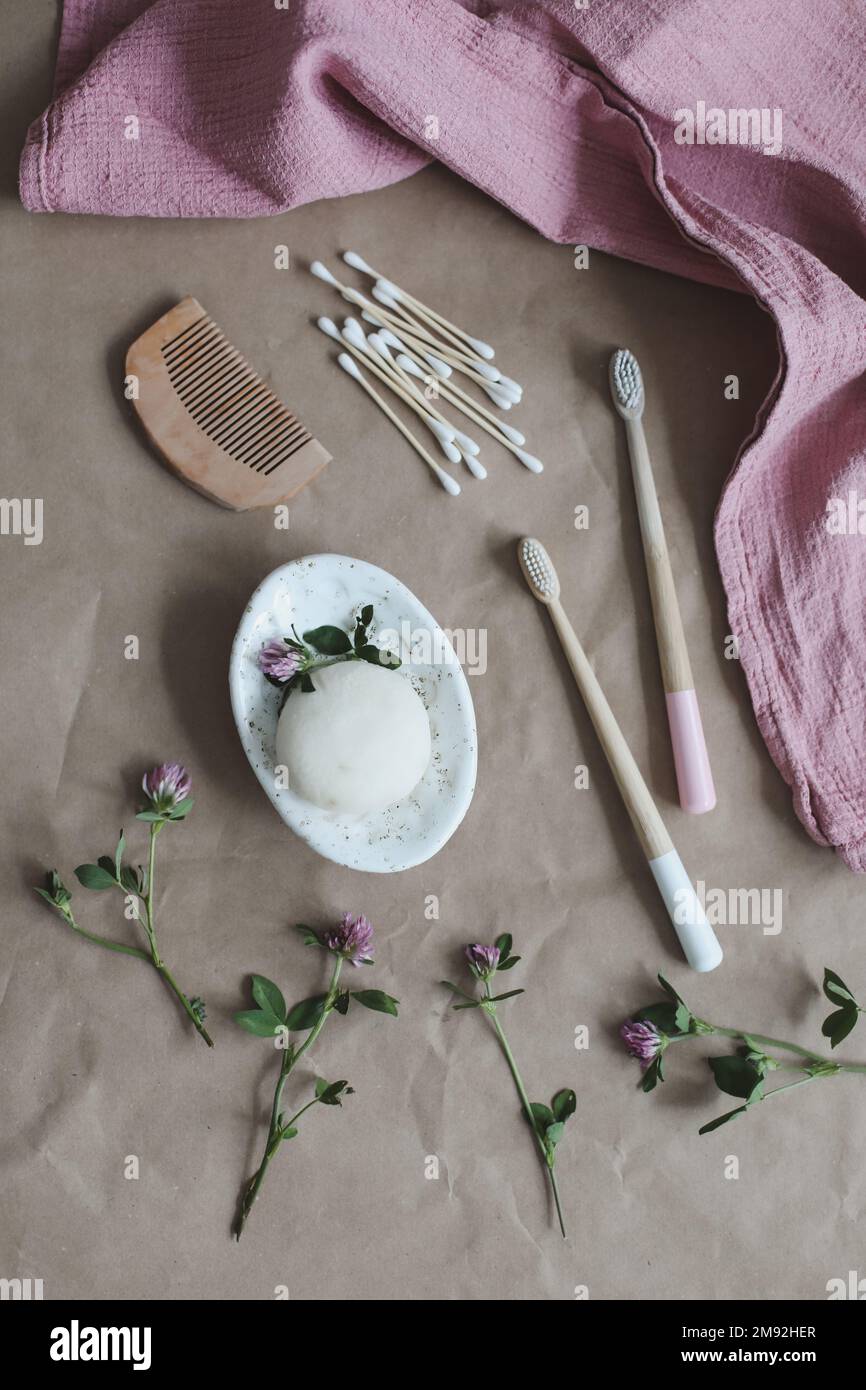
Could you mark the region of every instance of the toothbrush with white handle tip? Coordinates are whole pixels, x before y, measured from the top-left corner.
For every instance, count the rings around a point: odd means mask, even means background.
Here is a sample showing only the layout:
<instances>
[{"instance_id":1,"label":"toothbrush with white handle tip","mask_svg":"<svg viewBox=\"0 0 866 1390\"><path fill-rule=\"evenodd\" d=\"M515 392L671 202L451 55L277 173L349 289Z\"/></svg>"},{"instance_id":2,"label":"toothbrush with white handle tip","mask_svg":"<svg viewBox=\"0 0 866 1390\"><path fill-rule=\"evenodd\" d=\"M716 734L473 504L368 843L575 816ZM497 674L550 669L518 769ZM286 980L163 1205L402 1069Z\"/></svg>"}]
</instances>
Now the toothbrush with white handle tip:
<instances>
[{"instance_id":1,"label":"toothbrush with white handle tip","mask_svg":"<svg viewBox=\"0 0 866 1390\"><path fill-rule=\"evenodd\" d=\"M646 566L681 808L695 814L706 813L716 805L716 795L658 500L642 420L646 397L640 368L632 352L619 348L610 360L610 387L614 407L625 423Z\"/></svg>"},{"instance_id":2,"label":"toothbrush with white handle tip","mask_svg":"<svg viewBox=\"0 0 866 1390\"><path fill-rule=\"evenodd\" d=\"M459 495L461 491L460 485L437 463L408 429L394 412L367 381L351 356L347 352L339 353L337 361L341 368L354 378L403 435L431 470L448 493L453 496Z\"/></svg>"},{"instance_id":3,"label":"toothbrush with white handle tip","mask_svg":"<svg viewBox=\"0 0 866 1390\"><path fill-rule=\"evenodd\" d=\"M449 462L458 463L462 461L462 455L453 443L453 431L444 427L403 390L399 382L379 366L371 353L366 348L366 342L359 328L360 342L352 334L342 333L333 321L324 316L316 321L320 330L350 352L355 359L368 369L412 408L436 439Z\"/></svg>"},{"instance_id":4,"label":"toothbrush with white handle tip","mask_svg":"<svg viewBox=\"0 0 866 1390\"><path fill-rule=\"evenodd\" d=\"M561 604L559 579L545 548L536 539L524 538L518 544L518 560L530 591L538 601L549 609L553 624L628 813L689 965L700 973L715 969L723 958L722 950L652 797L593 670Z\"/></svg>"},{"instance_id":5,"label":"toothbrush with white handle tip","mask_svg":"<svg viewBox=\"0 0 866 1390\"><path fill-rule=\"evenodd\" d=\"M484 416L476 412L466 401L452 400L453 403L504 447L516 456L531 473L540 474L544 468L543 462L517 445L503 432L507 427L497 420L494 424L488 423ZM398 364L413 375L424 377L423 370L403 353L397 359ZM440 383L440 388L444 397L449 398L449 384Z\"/></svg>"},{"instance_id":6,"label":"toothbrush with white handle tip","mask_svg":"<svg viewBox=\"0 0 866 1390\"><path fill-rule=\"evenodd\" d=\"M398 300L403 299L419 313L431 318L435 323L452 331L471 347L479 356L488 360L494 357L494 350L489 344L468 334L436 311L392 282L384 278L354 251L346 251L342 258L346 264L378 281Z\"/></svg>"}]
</instances>

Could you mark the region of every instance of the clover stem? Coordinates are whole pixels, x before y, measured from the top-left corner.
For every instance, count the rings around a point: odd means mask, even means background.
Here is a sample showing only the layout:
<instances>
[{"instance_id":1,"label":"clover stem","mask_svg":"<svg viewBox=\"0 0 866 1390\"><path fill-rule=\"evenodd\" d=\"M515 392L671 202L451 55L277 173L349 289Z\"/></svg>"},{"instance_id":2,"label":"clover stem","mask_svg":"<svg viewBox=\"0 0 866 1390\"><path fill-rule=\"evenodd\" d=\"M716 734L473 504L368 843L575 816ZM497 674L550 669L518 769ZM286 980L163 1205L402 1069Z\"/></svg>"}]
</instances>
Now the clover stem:
<instances>
[{"instance_id":1,"label":"clover stem","mask_svg":"<svg viewBox=\"0 0 866 1390\"><path fill-rule=\"evenodd\" d=\"M142 923L145 929L151 949L151 959L154 967L177 997L197 1031L209 1047L214 1047L212 1039L193 1008L188 998L179 986L160 955L155 934L154 909L155 853L157 836L166 822L158 821L151 823L148 856L148 865L145 904L145 919Z\"/></svg>"},{"instance_id":2,"label":"clover stem","mask_svg":"<svg viewBox=\"0 0 866 1390\"><path fill-rule=\"evenodd\" d=\"M764 1045L775 1047L800 1055L812 1061L824 1061L829 1060L819 1054L789 1042L746 1030L720 1027L715 1025L709 1024L714 1033L724 1036L745 1041L749 1038Z\"/></svg>"},{"instance_id":3,"label":"clover stem","mask_svg":"<svg viewBox=\"0 0 866 1390\"><path fill-rule=\"evenodd\" d=\"M235 1235L239 1242L248 1215L257 1197L270 1162L282 1142L281 1129L288 1127L307 1109L318 1101L318 1096L306 1105L284 1127L280 1123L280 1109L285 1081L301 1057L308 1051L319 1036L336 998L339 978L344 958L337 956L320 1017L310 1031L303 1044L295 1050L290 1045L284 1049L273 1101L265 1149L259 1168L245 1191L237 1221Z\"/></svg>"},{"instance_id":4,"label":"clover stem","mask_svg":"<svg viewBox=\"0 0 866 1390\"><path fill-rule=\"evenodd\" d=\"M526 1092L524 1084L509 1044L496 1014L495 1006L484 1010L490 1018L510 1070L523 1107L536 1139L551 1182L557 1214L563 1238L567 1237L557 1184L551 1159ZM488 1001L490 997L489 984L485 983L485 989Z\"/></svg>"}]
</instances>

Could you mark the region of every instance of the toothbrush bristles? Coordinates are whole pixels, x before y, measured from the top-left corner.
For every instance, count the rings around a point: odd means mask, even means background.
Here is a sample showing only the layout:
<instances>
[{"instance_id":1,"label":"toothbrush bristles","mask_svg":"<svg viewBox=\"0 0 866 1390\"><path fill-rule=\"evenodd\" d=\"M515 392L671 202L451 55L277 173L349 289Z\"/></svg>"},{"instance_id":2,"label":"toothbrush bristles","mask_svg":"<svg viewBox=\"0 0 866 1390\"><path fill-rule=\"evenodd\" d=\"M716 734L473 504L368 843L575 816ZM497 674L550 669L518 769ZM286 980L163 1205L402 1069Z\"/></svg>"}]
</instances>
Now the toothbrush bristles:
<instances>
[{"instance_id":1,"label":"toothbrush bristles","mask_svg":"<svg viewBox=\"0 0 866 1390\"><path fill-rule=\"evenodd\" d=\"M628 349L618 349L613 356L611 371L612 381L618 402L623 409L636 410L643 404L644 390L641 371L636 358Z\"/></svg>"}]
</instances>

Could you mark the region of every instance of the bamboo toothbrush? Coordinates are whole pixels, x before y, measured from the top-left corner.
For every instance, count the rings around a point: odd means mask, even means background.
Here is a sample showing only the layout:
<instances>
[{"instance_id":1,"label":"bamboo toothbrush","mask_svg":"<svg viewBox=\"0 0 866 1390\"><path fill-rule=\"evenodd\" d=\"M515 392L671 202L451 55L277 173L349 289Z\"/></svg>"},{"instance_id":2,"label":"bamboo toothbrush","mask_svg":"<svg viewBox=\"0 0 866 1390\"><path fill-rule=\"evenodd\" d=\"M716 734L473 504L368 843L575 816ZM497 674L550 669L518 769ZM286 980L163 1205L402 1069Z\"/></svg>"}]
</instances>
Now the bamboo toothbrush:
<instances>
[{"instance_id":1,"label":"bamboo toothbrush","mask_svg":"<svg viewBox=\"0 0 866 1390\"><path fill-rule=\"evenodd\" d=\"M722 951L691 882L595 674L561 604L559 579L544 547L536 539L524 538L518 544L518 560L531 593L549 609L553 624L639 840L687 960L694 970L707 973L722 961Z\"/></svg>"},{"instance_id":2,"label":"bamboo toothbrush","mask_svg":"<svg viewBox=\"0 0 866 1390\"><path fill-rule=\"evenodd\" d=\"M641 370L632 352L619 348L610 360L610 388L615 409L625 422L652 606L681 807L694 814L706 813L716 805L716 796L655 485L642 421L645 399Z\"/></svg>"}]
</instances>

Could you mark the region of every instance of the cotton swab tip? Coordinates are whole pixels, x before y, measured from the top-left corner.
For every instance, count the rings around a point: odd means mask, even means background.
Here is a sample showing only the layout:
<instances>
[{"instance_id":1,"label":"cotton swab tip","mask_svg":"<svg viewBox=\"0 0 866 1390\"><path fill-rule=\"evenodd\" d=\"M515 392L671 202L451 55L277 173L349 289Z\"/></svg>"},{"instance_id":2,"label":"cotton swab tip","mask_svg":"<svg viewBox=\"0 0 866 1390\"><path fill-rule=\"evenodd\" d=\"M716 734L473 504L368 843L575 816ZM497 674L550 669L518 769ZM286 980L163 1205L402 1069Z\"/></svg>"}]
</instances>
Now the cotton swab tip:
<instances>
[{"instance_id":1,"label":"cotton swab tip","mask_svg":"<svg viewBox=\"0 0 866 1390\"><path fill-rule=\"evenodd\" d=\"M340 353L337 359L338 363L344 371L363 384L364 380L363 376L352 357L345 353Z\"/></svg>"},{"instance_id":2,"label":"cotton swab tip","mask_svg":"<svg viewBox=\"0 0 866 1390\"><path fill-rule=\"evenodd\" d=\"M473 457L477 456L480 452L480 446L469 436L459 430L454 430L454 439L465 456L468 454Z\"/></svg>"},{"instance_id":3,"label":"cotton swab tip","mask_svg":"<svg viewBox=\"0 0 866 1390\"><path fill-rule=\"evenodd\" d=\"M442 443L454 443L456 436L456 432L449 426L443 423L431 416L425 416L425 420L431 430Z\"/></svg>"},{"instance_id":4,"label":"cotton swab tip","mask_svg":"<svg viewBox=\"0 0 866 1390\"><path fill-rule=\"evenodd\" d=\"M530 471L536 474L543 472L544 466L542 462L534 456L521 449L515 449L516 455L526 468Z\"/></svg>"},{"instance_id":5,"label":"cotton swab tip","mask_svg":"<svg viewBox=\"0 0 866 1390\"><path fill-rule=\"evenodd\" d=\"M464 452L464 461L467 467L474 477L479 480L484 480L487 476L487 470L478 458Z\"/></svg>"},{"instance_id":6,"label":"cotton swab tip","mask_svg":"<svg viewBox=\"0 0 866 1390\"><path fill-rule=\"evenodd\" d=\"M340 288L339 282L336 279L323 263L317 260L311 263L310 270L313 275L336 288Z\"/></svg>"},{"instance_id":7,"label":"cotton swab tip","mask_svg":"<svg viewBox=\"0 0 866 1390\"><path fill-rule=\"evenodd\" d=\"M377 280L375 288L380 290L385 294L399 301L403 295L399 286L388 280L380 277Z\"/></svg>"},{"instance_id":8,"label":"cotton swab tip","mask_svg":"<svg viewBox=\"0 0 866 1390\"><path fill-rule=\"evenodd\" d=\"M356 321L353 325L350 320L345 320L342 336L347 342L363 351L367 349L367 338L360 326Z\"/></svg>"},{"instance_id":9,"label":"cotton swab tip","mask_svg":"<svg viewBox=\"0 0 866 1390\"><path fill-rule=\"evenodd\" d=\"M435 373L443 379L448 379L452 374L452 368L446 363L434 355L425 353L423 355L425 359L430 365Z\"/></svg>"},{"instance_id":10,"label":"cotton swab tip","mask_svg":"<svg viewBox=\"0 0 866 1390\"><path fill-rule=\"evenodd\" d=\"M480 357L489 360L495 358L495 351L492 346L482 341L465 334L463 334L465 340Z\"/></svg>"},{"instance_id":11,"label":"cotton swab tip","mask_svg":"<svg viewBox=\"0 0 866 1390\"><path fill-rule=\"evenodd\" d=\"M358 254L351 250L344 253L342 257L343 261L354 269L374 277L375 279L375 273L371 266Z\"/></svg>"},{"instance_id":12,"label":"cotton swab tip","mask_svg":"<svg viewBox=\"0 0 866 1390\"><path fill-rule=\"evenodd\" d=\"M440 445L444 454L452 464L460 463L463 457L459 449L453 444L444 440L440 440Z\"/></svg>"},{"instance_id":13,"label":"cotton swab tip","mask_svg":"<svg viewBox=\"0 0 866 1390\"><path fill-rule=\"evenodd\" d=\"M524 445L526 441L524 435L519 431L510 426L504 422L500 421L497 426L501 433L512 443L518 446Z\"/></svg>"},{"instance_id":14,"label":"cotton swab tip","mask_svg":"<svg viewBox=\"0 0 866 1390\"><path fill-rule=\"evenodd\" d=\"M456 496L460 495L461 491L460 485L444 470L436 466L435 471L436 475L442 485L451 496Z\"/></svg>"},{"instance_id":15,"label":"cotton swab tip","mask_svg":"<svg viewBox=\"0 0 866 1390\"><path fill-rule=\"evenodd\" d=\"M514 394L520 399L523 394L523 387L519 383L504 375L500 375L498 384L500 388L504 388L507 394Z\"/></svg>"},{"instance_id":16,"label":"cotton swab tip","mask_svg":"<svg viewBox=\"0 0 866 1390\"><path fill-rule=\"evenodd\" d=\"M486 380L501 385L503 380L500 372L497 367L490 366L487 362L477 361L472 364L472 369Z\"/></svg>"},{"instance_id":17,"label":"cotton swab tip","mask_svg":"<svg viewBox=\"0 0 866 1390\"><path fill-rule=\"evenodd\" d=\"M485 385L483 388L497 407L504 410L510 410L514 402L511 399L495 389Z\"/></svg>"},{"instance_id":18,"label":"cotton swab tip","mask_svg":"<svg viewBox=\"0 0 866 1390\"><path fill-rule=\"evenodd\" d=\"M381 290L378 283L373 288L372 293L374 298L380 303L391 309L399 309L399 303L392 295L388 294Z\"/></svg>"},{"instance_id":19,"label":"cotton swab tip","mask_svg":"<svg viewBox=\"0 0 866 1390\"><path fill-rule=\"evenodd\" d=\"M396 360L398 366L407 373L415 377L423 379L425 374L415 361L404 353L398 353Z\"/></svg>"},{"instance_id":20,"label":"cotton swab tip","mask_svg":"<svg viewBox=\"0 0 866 1390\"><path fill-rule=\"evenodd\" d=\"M339 329L332 319L322 316L317 319L317 327L324 333L331 338L339 341L341 336Z\"/></svg>"}]
</instances>

